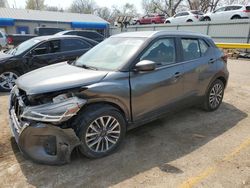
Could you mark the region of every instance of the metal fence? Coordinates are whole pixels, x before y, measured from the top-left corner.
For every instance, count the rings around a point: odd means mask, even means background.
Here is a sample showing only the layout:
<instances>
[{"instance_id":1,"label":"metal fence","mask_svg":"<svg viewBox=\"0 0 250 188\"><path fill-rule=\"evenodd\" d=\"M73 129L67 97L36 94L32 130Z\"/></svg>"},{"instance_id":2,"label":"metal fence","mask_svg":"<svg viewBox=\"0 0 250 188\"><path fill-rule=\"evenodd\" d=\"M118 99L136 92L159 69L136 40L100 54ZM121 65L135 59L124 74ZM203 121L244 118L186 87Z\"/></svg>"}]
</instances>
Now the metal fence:
<instances>
[{"instance_id":1,"label":"metal fence","mask_svg":"<svg viewBox=\"0 0 250 188\"><path fill-rule=\"evenodd\" d=\"M169 24L159 24L143 25L139 25L129 26L126 28L121 28L111 27L110 30L110 34L112 35L117 34L122 32L143 31L152 31L167 30L171 31L174 30L191 31L205 34L211 36L214 40L215 42L232 43L250 43L250 19L245 19L247 20L234 20L227 22L208 22L188 23L179 25Z\"/></svg>"}]
</instances>

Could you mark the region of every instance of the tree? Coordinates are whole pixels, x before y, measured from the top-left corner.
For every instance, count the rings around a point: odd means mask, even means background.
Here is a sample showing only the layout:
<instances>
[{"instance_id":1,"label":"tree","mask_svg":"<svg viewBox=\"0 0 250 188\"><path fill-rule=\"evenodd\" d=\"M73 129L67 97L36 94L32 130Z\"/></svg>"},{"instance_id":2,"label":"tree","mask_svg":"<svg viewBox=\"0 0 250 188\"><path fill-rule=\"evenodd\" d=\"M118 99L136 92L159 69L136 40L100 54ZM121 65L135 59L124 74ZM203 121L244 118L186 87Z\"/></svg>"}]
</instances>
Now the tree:
<instances>
[{"instance_id":1,"label":"tree","mask_svg":"<svg viewBox=\"0 0 250 188\"><path fill-rule=\"evenodd\" d=\"M71 5L69 11L75 13L76 13L93 14L95 11L97 7L95 1L93 0L74 0Z\"/></svg>"},{"instance_id":2,"label":"tree","mask_svg":"<svg viewBox=\"0 0 250 188\"><path fill-rule=\"evenodd\" d=\"M138 15L136 7L135 8L134 4L131 4L127 3L123 5L120 11L123 15L132 16L137 16Z\"/></svg>"},{"instance_id":3,"label":"tree","mask_svg":"<svg viewBox=\"0 0 250 188\"><path fill-rule=\"evenodd\" d=\"M97 8L95 12L95 16L96 15L102 18L107 21L110 19L111 15L111 10L109 8L105 7L99 7L101 8Z\"/></svg>"},{"instance_id":4,"label":"tree","mask_svg":"<svg viewBox=\"0 0 250 188\"><path fill-rule=\"evenodd\" d=\"M153 0L142 0L142 8L143 8L145 13L148 14L153 13L157 13L160 11L158 9L152 1Z\"/></svg>"},{"instance_id":5,"label":"tree","mask_svg":"<svg viewBox=\"0 0 250 188\"><path fill-rule=\"evenodd\" d=\"M47 6L46 5L45 10L49 11L60 12L64 12L63 8L59 8L55 6Z\"/></svg>"},{"instance_id":6,"label":"tree","mask_svg":"<svg viewBox=\"0 0 250 188\"><path fill-rule=\"evenodd\" d=\"M6 0L0 0L0 7L4 7L5 9L6 6L6 2L7 4Z\"/></svg>"},{"instance_id":7,"label":"tree","mask_svg":"<svg viewBox=\"0 0 250 188\"><path fill-rule=\"evenodd\" d=\"M45 7L44 0L26 0L26 7L24 8L28 9L39 10L44 10Z\"/></svg>"},{"instance_id":8,"label":"tree","mask_svg":"<svg viewBox=\"0 0 250 188\"><path fill-rule=\"evenodd\" d=\"M154 12L163 13L167 15L168 16L173 16L175 14L178 7L183 0L152 0L150 1L144 0L142 5L143 5L144 9L146 7L151 9L148 10L153 10Z\"/></svg>"}]
</instances>

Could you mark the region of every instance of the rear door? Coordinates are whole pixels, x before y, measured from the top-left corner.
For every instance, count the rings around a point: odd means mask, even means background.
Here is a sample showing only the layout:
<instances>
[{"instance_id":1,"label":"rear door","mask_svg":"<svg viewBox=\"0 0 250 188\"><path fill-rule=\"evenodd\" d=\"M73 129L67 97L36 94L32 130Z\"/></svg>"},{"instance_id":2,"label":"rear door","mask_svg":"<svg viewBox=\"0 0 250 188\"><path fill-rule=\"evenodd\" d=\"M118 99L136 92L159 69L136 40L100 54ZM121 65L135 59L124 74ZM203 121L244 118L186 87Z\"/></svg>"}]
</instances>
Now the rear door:
<instances>
[{"instance_id":1,"label":"rear door","mask_svg":"<svg viewBox=\"0 0 250 188\"><path fill-rule=\"evenodd\" d=\"M193 38L187 37L189 38L180 38L179 41L182 47L181 54L182 52L183 72L184 90L184 94L187 99L186 101L193 103L193 102L197 97L202 95L205 88L208 86L209 82L216 72L216 58L214 57L213 48L207 41L201 38Z\"/></svg>"},{"instance_id":2,"label":"rear door","mask_svg":"<svg viewBox=\"0 0 250 188\"><path fill-rule=\"evenodd\" d=\"M168 107L172 104L177 104L177 102L181 100L183 93L183 81L181 75L183 70L183 66L177 62L177 53L175 42L175 38L161 38L151 43L151 44L142 54L137 60L137 62L144 60L149 60L154 61L157 65L156 69L152 71L148 72L140 72L132 71L130 75L131 93L131 101L133 117L133 121L137 121L145 119L152 118L167 111Z\"/></svg>"}]
</instances>

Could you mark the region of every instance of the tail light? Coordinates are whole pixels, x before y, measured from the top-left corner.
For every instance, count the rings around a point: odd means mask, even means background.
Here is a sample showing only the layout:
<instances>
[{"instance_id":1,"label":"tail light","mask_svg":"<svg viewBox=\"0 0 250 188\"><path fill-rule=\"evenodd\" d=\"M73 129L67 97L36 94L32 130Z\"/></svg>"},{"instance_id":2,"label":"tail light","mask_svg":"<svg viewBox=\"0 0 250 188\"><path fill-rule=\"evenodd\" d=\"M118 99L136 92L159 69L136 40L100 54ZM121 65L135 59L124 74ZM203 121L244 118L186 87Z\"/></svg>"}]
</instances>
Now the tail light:
<instances>
[{"instance_id":1,"label":"tail light","mask_svg":"<svg viewBox=\"0 0 250 188\"><path fill-rule=\"evenodd\" d=\"M243 10L243 12L250 13L250 10Z\"/></svg>"},{"instance_id":2,"label":"tail light","mask_svg":"<svg viewBox=\"0 0 250 188\"><path fill-rule=\"evenodd\" d=\"M7 42L8 44L12 44L13 42L13 38L10 36L7 37Z\"/></svg>"}]
</instances>

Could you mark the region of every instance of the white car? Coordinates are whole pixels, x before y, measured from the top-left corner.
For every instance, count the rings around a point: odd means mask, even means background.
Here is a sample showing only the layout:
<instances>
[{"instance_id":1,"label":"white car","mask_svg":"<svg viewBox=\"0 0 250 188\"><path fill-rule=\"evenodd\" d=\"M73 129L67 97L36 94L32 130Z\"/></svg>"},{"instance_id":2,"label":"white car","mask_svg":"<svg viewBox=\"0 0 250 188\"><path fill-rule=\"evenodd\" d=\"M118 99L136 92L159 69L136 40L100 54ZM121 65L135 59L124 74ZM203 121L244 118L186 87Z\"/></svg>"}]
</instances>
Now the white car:
<instances>
[{"instance_id":1,"label":"white car","mask_svg":"<svg viewBox=\"0 0 250 188\"><path fill-rule=\"evenodd\" d=\"M186 11L180 12L176 14L172 17L167 18L165 21L166 25L168 23L178 24L180 23L191 22L197 22L202 18L203 14L203 12L198 10L192 10L190 11Z\"/></svg>"},{"instance_id":2,"label":"white car","mask_svg":"<svg viewBox=\"0 0 250 188\"><path fill-rule=\"evenodd\" d=\"M3 50L1 49L7 47L7 38L5 33L1 31L0 32L0 50Z\"/></svg>"},{"instance_id":3,"label":"white car","mask_svg":"<svg viewBox=\"0 0 250 188\"><path fill-rule=\"evenodd\" d=\"M250 18L250 5L246 6L242 5L231 5L229 6L225 6L218 9L213 12L212 12L205 14L202 20L205 21L215 21L230 20L237 19Z\"/></svg>"}]
</instances>

